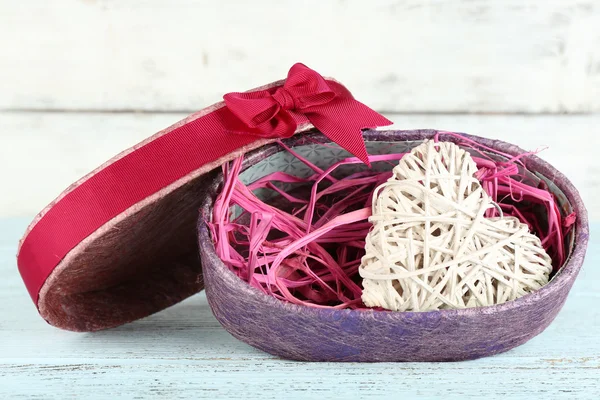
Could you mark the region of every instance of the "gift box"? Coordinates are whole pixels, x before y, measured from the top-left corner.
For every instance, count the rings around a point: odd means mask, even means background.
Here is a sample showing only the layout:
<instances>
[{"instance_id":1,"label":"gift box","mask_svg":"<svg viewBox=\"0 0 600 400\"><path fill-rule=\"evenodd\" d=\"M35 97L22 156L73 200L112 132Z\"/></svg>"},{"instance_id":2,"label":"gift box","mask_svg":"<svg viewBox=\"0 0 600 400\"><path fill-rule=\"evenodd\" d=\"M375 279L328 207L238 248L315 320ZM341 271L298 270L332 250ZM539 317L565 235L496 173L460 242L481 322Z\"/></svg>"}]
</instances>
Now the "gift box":
<instances>
[{"instance_id":1,"label":"gift box","mask_svg":"<svg viewBox=\"0 0 600 400\"><path fill-rule=\"evenodd\" d=\"M564 216L578 210L577 228L564 238L569 260L560 267L549 283L533 293L503 304L483 307L422 312L367 311L363 310L313 308L280 301L253 288L233 273L216 254L212 234L206 223L212 216L214 200L222 185L223 178L220 174L212 178L209 194L205 200L198 223L198 237L203 266L207 298L215 316L232 335L264 351L286 358L310 361L451 361L471 359L503 352L522 344L544 330L556 316L562 306L582 264L588 232L585 211L576 190L563 175L543 160L533 155L528 157L529 177L538 182L544 181L555 195ZM436 136L442 141L461 142L456 135L434 130L393 131L369 131L363 132L369 154L403 153ZM248 153L240 179L251 182L274 171L290 170L290 156L280 145L270 144ZM315 132L283 142L286 146L294 149L323 169L346 157L321 134ZM460 138L467 138L487 147L490 154L519 155L525 152L515 145L461 133ZM295 166L293 172L301 177L309 174ZM357 168L350 168L345 174L355 173Z\"/></svg>"},{"instance_id":2,"label":"gift box","mask_svg":"<svg viewBox=\"0 0 600 400\"><path fill-rule=\"evenodd\" d=\"M368 154L406 150L434 137L458 143L457 136L431 130L411 131L362 130L387 125L391 122L356 100L340 82L324 77L301 64L295 64L285 79L248 92L226 94L223 101L196 113L118 155L71 186L33 220L19 246L18 266L27 288L43 319L56 327L76 331L96 331L127 323L164 309L204 289L214 314L230 333L257 348L288 358L304 360L386 361L459 360L495 354L523 343L547 327L561 308L583 262L588 238L587 215L579 194L566 177L535 155L525 155L528 176L545 184L558 201L562 216L577 215L574 225L565 238L566 262L559 266L548 284L535 292L502 304L465 309L407 312L306 307L281 301L255 289L235 275L217 255L210 227L213 202L223 184L220 166L245 153L243 179L285 168L280 141L289 148L319 147L322 151L312 152L313 162L330 163L336 158L353 156L369 165ZM524 155L524 150L501 141L462 135L487 148L490 155L501 157Z\"/></svg>"}]
</instances>

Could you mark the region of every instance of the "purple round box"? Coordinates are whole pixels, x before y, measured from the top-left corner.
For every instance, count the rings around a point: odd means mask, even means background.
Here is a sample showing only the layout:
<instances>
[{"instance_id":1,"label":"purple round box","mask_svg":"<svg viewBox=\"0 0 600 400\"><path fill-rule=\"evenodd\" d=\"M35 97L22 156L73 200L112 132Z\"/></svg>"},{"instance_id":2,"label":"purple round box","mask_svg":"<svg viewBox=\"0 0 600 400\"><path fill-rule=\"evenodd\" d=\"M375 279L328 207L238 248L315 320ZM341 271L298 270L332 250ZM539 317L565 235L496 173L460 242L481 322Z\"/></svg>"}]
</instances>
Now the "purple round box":
<instances>
[{"instance_id":1,"label":"purple round box","mask_svg":"<svg viewBox=\"0 0 600 400\"><path fill-rule=\"evenodd\" d=\"M576 224L567 241L569 258L547 285L540 290L504 304L477 308L420 312L321 309L286 303L264 294L240 279L226 267L216 254L212 238L205 222L212 214L212 204L222 179L220 175L211 181L211 195L207 197L202 207L198 224L198 238L207 297L214 314L227 331L237 338L259 349L284 358L309 361L452 361L472 359L504 352L524 343L544 330L553 320L562 307L584 260L589 233L587 213L577 190L565 176L549 164L534 155L525 158L529 170L541 176L551 178L550 186L561 204L563 211L575 211L577 216ZM367 142L418 142L438 134L440 140L457 142L457 138L434 130L416 130L412 131L365 131L364 136ZM519 147L501 141L460 134L499 152L515 155L525 153ZM283 150L276 143L258 149L246 155L245 168ZM328 141L321 134L293 137L285 142L290 146L297 146L316 141Z\"/></svg>"}]
</instances>

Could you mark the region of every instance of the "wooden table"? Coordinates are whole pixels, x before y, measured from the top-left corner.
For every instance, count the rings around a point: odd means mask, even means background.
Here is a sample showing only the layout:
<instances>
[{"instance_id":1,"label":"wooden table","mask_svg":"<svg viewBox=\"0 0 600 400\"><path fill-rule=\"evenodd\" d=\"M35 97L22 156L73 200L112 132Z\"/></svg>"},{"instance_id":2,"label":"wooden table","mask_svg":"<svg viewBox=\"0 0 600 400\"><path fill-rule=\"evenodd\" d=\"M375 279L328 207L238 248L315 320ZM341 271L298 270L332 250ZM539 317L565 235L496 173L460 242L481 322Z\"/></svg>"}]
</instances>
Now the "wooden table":
<instances>
[{"instance_id":1,"label":"wooden table","mask_svg":"<svg viewBox=\"0 0 600 400\"><path fill-rule=\"evenodd\" d=\"M600 399L600 312L599 301L600 270L596 266L600 260L600 225L593 225L587 260L564 308L549 328L540 335L524 345L501 355L473 361L454 363L305 363L282 360L252 348L229 335L213 317L204 295L199 294L171 308L142 320L114 329L91 334L67 332L49 326L38 316L18 274L15 259L17 242L29 222L28 218L0 218L0 399L139 398L191 399L204 398L288 399L293 398L441 398L448 399L493 398Z\"/></svg>"}]
</instances>

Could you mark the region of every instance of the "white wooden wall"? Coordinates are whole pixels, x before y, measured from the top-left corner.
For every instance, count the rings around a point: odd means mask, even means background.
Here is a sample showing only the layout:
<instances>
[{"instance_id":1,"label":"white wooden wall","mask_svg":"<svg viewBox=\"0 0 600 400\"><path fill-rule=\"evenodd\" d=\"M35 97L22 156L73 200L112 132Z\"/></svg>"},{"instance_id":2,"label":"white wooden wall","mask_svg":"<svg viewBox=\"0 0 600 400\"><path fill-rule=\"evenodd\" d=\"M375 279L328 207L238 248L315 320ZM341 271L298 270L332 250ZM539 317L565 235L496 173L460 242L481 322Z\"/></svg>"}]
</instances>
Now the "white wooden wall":
<instances>
[{"instance_id":1,"label":"white wooden wall","mask_svg":"<svg viewBox=\"0 0 600 400\"><path fill-rule=\"evenodd\" d=\"M582 191L594 218L600 218L600 207L594 204L600 193L600 158L597 153L600 129L600 0L337 0L257 0L251 1L125 0L1 0L0 9L0 216L34 214L71 182L117 152L192 112L219 100L224 92L248 89L283 77L296 60L343 82L361 100L391 117L399 128L440 128L500 138L533 149L546 144L551 148L541 155L566 172Z\"/></svg>"},{"instance_id":2,"label":"white wooden wall","mask_svg":"<svg viewBox=\"0 0 600 400\"><path fill-rule=\"evenodd\" d=\"M0 76L5 77L0 95L0 106L7 109L194 110L219 99L224 92L254 87L283 76L294 61L303 61L323 74L334 75L370 105L381 110L404 112L584 112L600 110L600 3L592 0L336 0L253 0L206 1L172 0L121 1L117 0L5 1L0 5L2 62Z\"/></svg>"}]
</instances>

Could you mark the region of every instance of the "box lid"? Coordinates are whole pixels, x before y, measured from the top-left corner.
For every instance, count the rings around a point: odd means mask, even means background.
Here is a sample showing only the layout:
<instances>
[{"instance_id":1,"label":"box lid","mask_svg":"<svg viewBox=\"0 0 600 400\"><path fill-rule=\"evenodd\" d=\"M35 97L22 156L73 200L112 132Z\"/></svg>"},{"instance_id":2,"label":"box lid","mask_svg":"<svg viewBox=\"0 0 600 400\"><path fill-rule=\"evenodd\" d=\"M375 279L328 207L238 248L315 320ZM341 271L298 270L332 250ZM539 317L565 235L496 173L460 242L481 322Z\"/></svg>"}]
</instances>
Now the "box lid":
<instances>
[{"instance_id":1,"label":"box lid","mask_svg":"<svg viewBox=\"0 0 600 400\"><path fill-rule=\"evenodd\" d=\"M289 71L287 78L247 92L226 94L223 101L195 113L117 155L66 189L32 221L20 243L17 257L19 270L27 288L42 317L53 326L75 331L93 331L117 326L143 317L170 306L203 289L202 270L197 250L195 225L199 206L206 195L204 182L222 164L246 152L268 143L316 128L356 156L368 163L360 129L389 125L390 121L356 100L343 85L331 78L325 78L302 64L295 64Z\"/></svg>"}]
</instances>

